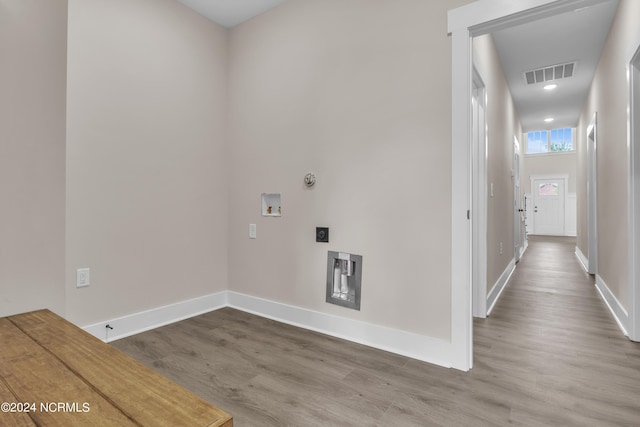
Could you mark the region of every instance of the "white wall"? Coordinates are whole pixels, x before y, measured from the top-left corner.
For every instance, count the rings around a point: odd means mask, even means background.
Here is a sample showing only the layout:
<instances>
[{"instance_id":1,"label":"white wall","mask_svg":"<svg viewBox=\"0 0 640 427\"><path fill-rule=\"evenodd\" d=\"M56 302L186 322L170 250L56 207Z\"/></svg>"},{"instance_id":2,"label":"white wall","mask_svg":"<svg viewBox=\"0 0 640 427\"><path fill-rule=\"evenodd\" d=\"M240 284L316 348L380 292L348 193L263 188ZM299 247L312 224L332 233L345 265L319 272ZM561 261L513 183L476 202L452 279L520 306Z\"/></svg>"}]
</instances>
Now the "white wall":
<instances>
[{"instance_id":1,"label":"white wall","mask_svg":"<svg viewBox=\"0 0 640 427\"><path fill-rule=\"evenodd\" d=\"M538 155L524 155L521 173L521 187L523 192L531 193L531 181L529 177L539 175L568 175L568 186L567 191L571 193L576 193L577 171L577 152L569 152L565 153ZM526 133L523 139L523 144L526 144Z\"/></svg>"},{"instance_id":2,"label":"white wall","mask_svg":"<svg viewBox=\"0 0 640 427\"><path fill-rule=\"evenodd\" d=\"M0 0L0 179L0 317L46 307L64 316L65 196L65 134L67 0Z\"/></svg>"},{"instance_id":3,"label":"white wall","mask_svg":"<svg viewBox=\"0 0 640 427\"><path fill-rule=\"evenodd\" d=\"M451 278L451 145L451 43L446 31L447 10L465 1L431 2L421 1L313 0L287 3L230 31L230 241L230 290L283 303L448 340L450 336ZM325 303L327 250L350 252L363 256L361 312ZM260 193L281 192L283 215L280 219L260 217ZM315 226L330 226L330 244L315 243ZM313 189L305 189L302 177L311 170L317 174L317 183ZM248 239L249 223L257 223L257 240Z\"/></svg>"},{"instance_id":4,"label":"white wall","mask_svg":"<svg viewBox=\"0 0 640 427\"><path fill-rule=\"evenodd\" d=\"M68 70L67 215L66 301L68 318L77 324L84 325L200 296L227 289L227 160L226 156L227 88L226 30L172 0L70 0L69 5ZM91 287L75 288L76 268L91 267Z\"/></svg>"}]
</instances>

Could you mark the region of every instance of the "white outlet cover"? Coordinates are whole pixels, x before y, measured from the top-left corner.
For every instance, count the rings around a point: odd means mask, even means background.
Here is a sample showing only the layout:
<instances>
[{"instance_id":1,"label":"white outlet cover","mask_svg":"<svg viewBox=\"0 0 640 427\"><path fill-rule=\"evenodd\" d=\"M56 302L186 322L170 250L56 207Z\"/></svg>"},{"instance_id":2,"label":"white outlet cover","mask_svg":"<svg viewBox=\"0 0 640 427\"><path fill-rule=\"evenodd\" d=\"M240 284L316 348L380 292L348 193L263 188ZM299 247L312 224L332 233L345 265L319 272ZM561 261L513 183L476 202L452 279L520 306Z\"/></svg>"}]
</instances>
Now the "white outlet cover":
<instances>
[{"instance_id":1,"label":"white outlet cover","mask_svg":"<svg viewBox=\"0 0 640 427\"><path fill-rule=\"evenodd\" d=\"M256 239L256 224L249 224L249 238L252 239Z\"/></svg>"},{"instance_id":2,"label":"white outlet cover","mask_svg":"<svg viewBox=\"0 0 640 427\"><path fill-rule=\"evenodd\" d=\"M79 288L82 287L86 287L90 285L90 269L88 268L80 268L82 269L77 269L77 282L76 286Z\"/></svg>"}]
</instances>

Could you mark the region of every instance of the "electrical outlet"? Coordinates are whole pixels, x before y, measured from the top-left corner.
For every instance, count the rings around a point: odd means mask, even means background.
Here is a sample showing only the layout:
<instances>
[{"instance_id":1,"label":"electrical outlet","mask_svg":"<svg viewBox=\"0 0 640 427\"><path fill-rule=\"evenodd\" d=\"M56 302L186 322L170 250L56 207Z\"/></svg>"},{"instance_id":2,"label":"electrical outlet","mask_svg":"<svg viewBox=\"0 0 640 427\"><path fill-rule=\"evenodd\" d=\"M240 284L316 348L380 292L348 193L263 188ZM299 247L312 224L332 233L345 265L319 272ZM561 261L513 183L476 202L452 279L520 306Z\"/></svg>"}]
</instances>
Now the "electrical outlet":
<instances>
[{"instance_id":1,"label":"electrical outlet","mask_svg":"<svg viewBox=\"0 0 640 427\"><path fill-rule=\"evenodd\" d=\"M499 247L499 254L502 255L503 255L503 244L504 243L500 242Z\"/></svg>"},{"instance_id":2,"label":"electrical outlet","mask_svg":"<svg viewBox=\"0 0 640 427\"><path fill-rule=\"evenodd\" d=\"M249 224L249 238L252 239L256 239L256 233L257 229L256 224Z\"/></svg>"},{"instance_id":3,"label":"electrical outlet","mask_svg":"<svg viewBox=\"0 0 640 427\"><path fill-rule=\"evenodd\" d=\"M90 269L88 268L80 268L82 269L77 269L77 285L76 283L77 288L84 287L86 287L90 285Z\"/></svg>"}]
</instances>

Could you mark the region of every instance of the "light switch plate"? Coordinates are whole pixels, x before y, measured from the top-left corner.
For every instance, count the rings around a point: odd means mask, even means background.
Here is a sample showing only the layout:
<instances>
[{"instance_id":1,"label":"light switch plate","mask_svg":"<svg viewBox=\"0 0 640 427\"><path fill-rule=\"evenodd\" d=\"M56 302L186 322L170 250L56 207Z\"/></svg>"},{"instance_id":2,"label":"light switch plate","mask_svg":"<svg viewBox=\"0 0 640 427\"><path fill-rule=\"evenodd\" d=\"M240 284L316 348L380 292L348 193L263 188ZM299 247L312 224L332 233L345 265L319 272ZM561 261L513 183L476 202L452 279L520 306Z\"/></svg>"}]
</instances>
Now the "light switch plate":
<instances>
[{"instance_id":1,"label":"light switch plate","mask_svg":"<svg viewBox=\"0 0 640 427\"><path fill-rule=\"evenodd\" d=\"M252 239L256 239L256 233L257 229L256 224L249 224L249 238Z\"/></svg>"}]
</instances>

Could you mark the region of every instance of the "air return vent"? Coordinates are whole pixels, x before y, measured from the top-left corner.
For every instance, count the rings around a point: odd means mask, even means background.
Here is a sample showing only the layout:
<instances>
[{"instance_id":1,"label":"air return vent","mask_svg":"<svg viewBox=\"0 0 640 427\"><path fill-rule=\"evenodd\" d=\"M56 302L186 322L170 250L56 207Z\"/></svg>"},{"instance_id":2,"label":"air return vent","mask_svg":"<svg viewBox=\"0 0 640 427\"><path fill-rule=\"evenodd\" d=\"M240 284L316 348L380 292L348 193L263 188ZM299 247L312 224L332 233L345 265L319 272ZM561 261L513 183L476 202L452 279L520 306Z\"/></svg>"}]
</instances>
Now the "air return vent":
<instances>
[{"instance_id":1,"label":"air return vent","mask_svg":"<svg viewBox=\"0 0 640 427\"><path fill-rule=\"evenodd\" d=\"M524 78L527 85L547 82L560 79L572 77L574 73L576 65L575 61L570 63L562 64L550 66L525 72L524 74Z\"/></svg>"}]
</instances>

